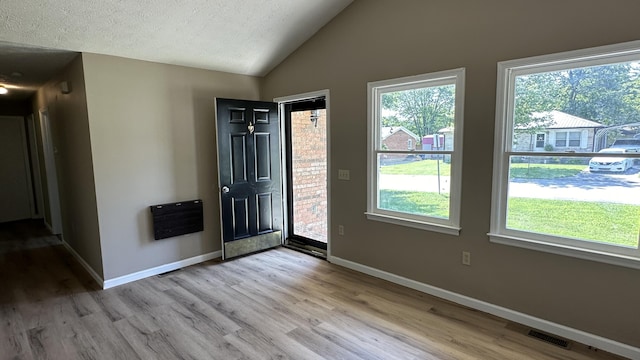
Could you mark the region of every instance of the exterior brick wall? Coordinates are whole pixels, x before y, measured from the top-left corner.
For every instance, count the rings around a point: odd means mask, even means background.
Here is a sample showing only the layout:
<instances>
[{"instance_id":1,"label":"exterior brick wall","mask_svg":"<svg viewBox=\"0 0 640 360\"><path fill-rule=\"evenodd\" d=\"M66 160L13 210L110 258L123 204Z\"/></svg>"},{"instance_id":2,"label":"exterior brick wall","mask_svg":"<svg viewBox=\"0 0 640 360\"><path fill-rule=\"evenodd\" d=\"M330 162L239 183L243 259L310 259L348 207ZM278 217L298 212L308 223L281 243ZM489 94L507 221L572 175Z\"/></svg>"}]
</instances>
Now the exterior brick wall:
<instances>
[{"instance_id":1,"label":"exterior brick wall","mask_svg":"<svg viewBox=\"0 0 640 360\"><path fill-rule=\"evenodd\" d=\"M416 149L421 149L422 144L420 142L404 131L398 130L383 140L382 143L386 148L388 150L409 151ZM382 161L383 164L390 164L395 162L404 160L408 158L413 158L413 155L403 154L384 154ZM408 144L408 140L411 140L413 145L412 149L409 149Z\"/></svg>"},{"instance_id":2,"label":"exterior brick wall","mask_svg":"<svg viewBox=\"0 0 640 360\"><path fill-rule=\"evenodd\" d=\"M388 150L415 150L420 145L418 140L417 140L410 135L403 131L397 131L386 138L383 142L384 145L386 145ZM408 140L412 140L412 148L408 148Z\"/></svg>"},{"instance_id":3,"label":"exterior brick wall","mask_svg":"<svg viewBox=\"0 0 640 360\"><path fill-rule=\"evenodd\" d=\"M319 110L319 117L316 127L310 119L311 111L301 111L292 113L291 121L292 141L292 172L293 182L292 186L294 199L294 233L318 241L327 242L327 153L326 110Z\"/></svg>"}]
</instances>

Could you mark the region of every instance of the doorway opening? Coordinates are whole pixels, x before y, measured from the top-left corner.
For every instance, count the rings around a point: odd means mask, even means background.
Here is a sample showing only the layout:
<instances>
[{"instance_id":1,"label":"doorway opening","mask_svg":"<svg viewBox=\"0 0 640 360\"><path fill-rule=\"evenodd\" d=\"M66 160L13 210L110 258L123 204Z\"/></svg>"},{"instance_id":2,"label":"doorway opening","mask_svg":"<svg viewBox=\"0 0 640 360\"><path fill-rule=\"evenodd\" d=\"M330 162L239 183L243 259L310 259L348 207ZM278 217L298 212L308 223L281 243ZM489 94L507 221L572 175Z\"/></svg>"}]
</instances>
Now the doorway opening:
<instances>
[{"instance_id":1,"label":"doorway opening","mask_svg":"<svg viewBox=\"0 0 640 360\"><path fill-rule=\"evenodd\" d=\"M327 108L325 95L296 101L282 103L284 126L284 134L286 169L286 191L287 195L286 214L286 232L285 245L322 257L327 257L328 233L328 140Z\"/></svg>"}]
</instances>

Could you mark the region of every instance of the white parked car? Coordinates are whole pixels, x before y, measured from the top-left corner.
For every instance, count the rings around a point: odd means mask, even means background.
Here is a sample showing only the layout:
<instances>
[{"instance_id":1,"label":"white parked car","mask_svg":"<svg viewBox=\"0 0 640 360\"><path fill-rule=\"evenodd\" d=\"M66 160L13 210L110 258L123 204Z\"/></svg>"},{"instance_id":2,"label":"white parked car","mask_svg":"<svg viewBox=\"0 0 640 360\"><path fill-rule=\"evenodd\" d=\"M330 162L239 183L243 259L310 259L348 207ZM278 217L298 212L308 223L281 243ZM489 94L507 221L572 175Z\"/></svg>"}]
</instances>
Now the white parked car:
<instances>
[{"instance_id":1,"label":"white parked car","mask_svg":"<svg viewBox=\"0 0 640 360\"><path fill-rule=\"evenodd\" d=\"M604 154L620 154L627 153L629 149L621 148L608 148L598 151L604 155L602 156L597 156L593 158L589 161L589 170L592 172L602 171L611 172L626 172L629 168L633 167L633 159L618 157L608 157Z\"/></svg>"}]
</instances>

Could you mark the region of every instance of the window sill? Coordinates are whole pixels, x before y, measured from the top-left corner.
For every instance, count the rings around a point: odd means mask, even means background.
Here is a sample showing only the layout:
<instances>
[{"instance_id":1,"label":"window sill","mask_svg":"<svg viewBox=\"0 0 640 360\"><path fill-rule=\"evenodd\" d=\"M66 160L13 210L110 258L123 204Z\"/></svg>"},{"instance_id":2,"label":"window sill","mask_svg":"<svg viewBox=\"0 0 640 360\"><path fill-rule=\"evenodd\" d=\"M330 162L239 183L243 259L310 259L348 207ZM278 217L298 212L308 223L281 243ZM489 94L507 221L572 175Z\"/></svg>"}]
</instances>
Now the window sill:
<instances>
[{"instance_id":1,"label":"window sill","mask_svg":"<svg viewBox=\"0 0 640 360\"><path fill-rule=\"evenodd\" d=\"M368 220L380 221L397 225L420 229L423 230L437 232L452 235L458 236L462 228L453 226L441 224L431 223L386 215L384 215L368 212L364 212Z\"/></svg>"},{"instance_id":2,"label":"window sill","mask_svg":"<svg viewBox=\"0 0 640 360\"><path fill-rule=\"evenodd\" d=\"M604 263L636 269L640 269L640 258L631 256L600 251L558 244L499 234L489 233L490 242L506 245L555 254Z\"/></svg>"}]
</instances>

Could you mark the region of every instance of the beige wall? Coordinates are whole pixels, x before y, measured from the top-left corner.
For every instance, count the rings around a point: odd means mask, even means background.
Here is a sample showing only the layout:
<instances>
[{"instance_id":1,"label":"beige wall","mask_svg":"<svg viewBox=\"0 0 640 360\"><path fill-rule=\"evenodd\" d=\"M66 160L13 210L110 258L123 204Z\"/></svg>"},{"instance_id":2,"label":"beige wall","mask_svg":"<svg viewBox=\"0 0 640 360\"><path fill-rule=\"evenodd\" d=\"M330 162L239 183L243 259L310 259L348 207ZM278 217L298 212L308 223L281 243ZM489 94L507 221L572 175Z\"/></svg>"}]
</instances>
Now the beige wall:
<instances>
[{"instance_id":1,"label":"beige wall","mask_svg":"<svg viewBox=\"0 0 640 360\"><path fill-rule=\"evenodd\" d=\"M632 0L603 1L587 0L542 1L516 0L442 0L422 1L357 0L265 78L262 97L266 99L322 89L330 89L332 189L332 255L515 310L640 347L638 305L640 301L640 271L589 261L490 243L486 235L489 229L497 61L506 60L640 39L637 15L640 11L640 2ZM461 236L451 236L366 220L366 172L367 82L444 70L466 67L465 122L462 195ZM337 181L337 169L351 169L351 181ZM462 250L472 252L472 267L460 265ZM344 224L345 236L337 236L337 224Z\"/></svg>"},{"instance_id":2,"label":"beige wall","mask_svg":"<svg viewBox=\"0 0 640 360\"><path fill-rule=\"evenodd\" d=\"M100 236L97 218L97 210L94 181L93 162L90 142L82 57L78 56L59 74L38 90L33 100L33 112L39 125L39 111L43 109L48 110L54 146L60 196L60 203L63 222L63 238L100 277L104 274L100 246ZM62 81L70 82L72 91L70 94L61 94L58 84ZM42 153L39 153L43 187L46 199L46 178ZM37 126L38 138L42 137ZM48 208L46 214L50 221Z\"/></svg>"},{"instance_id":3,"label":"beige wall","mask_svg":"<svg viewBox=\"0 0 640 360\"><path fill-rule=\"evenodd\" d=\"M93 54L83 54L90 128L104 268L104 279L108 280L143 270L220 250L220 238L217 183L214 106L214 97L259 99L259 82L258 78ZM202 198L204 205L204 232L154 241L149 205Z\"/></svg>"}]
</instances>

